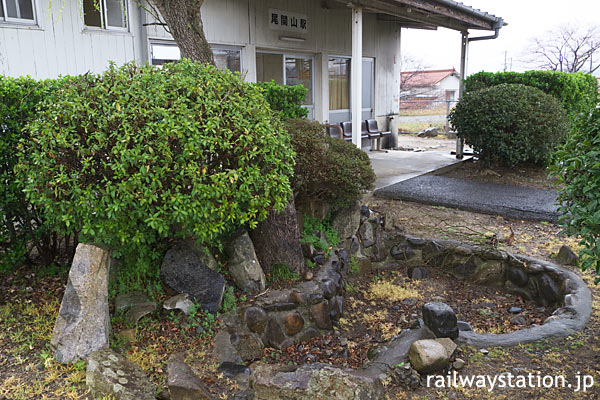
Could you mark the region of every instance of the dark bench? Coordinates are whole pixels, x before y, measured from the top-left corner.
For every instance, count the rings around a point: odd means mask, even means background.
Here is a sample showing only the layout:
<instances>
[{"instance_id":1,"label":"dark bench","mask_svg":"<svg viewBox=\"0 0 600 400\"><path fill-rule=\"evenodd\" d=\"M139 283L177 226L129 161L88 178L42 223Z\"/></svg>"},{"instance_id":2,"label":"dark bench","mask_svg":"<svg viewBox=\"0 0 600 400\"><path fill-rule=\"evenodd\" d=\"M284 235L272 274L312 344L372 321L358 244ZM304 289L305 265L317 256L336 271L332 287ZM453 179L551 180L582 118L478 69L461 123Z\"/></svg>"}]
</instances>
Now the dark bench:
<instances>
[{"instance_id":1,"label":"dark bench","mask_svg":"<svg viewBox=\"0 0 600 400\"><path fill-rule=\"evenodd\" d=\"M361 121L361 140L366 139L371 140L371 150L380 150L382 145L382 140L386 137L391 137L391 132L381 132L378 127L378 122L374 119L370 119ZM339 124L330 124L326 125L326 132L330 137L337 138L341 138L348 142L352 141L352 121L346 121ZM377 146L373 145L376 140L377 142Z\"/></svg>"},{"instance_id":2,"label":"dark bench","mask_svg":"<svg viewBox=\"0 0 600 400\"><path fill-rule=\"evenodd\" d=\"M329 124L327 125L326 126L326 132L330 137L335 138L343 138L343 134L341 126L337 124Z\"/></svg>"},{"instance_id":3,"label":"dark bench","mask_svg":"<svg viewBox=\"0 0 600 400\"><path fill-rule=\"evenodd\" d=\"M371 146L373 149L373 141L379 138L380 136L379 134L369 133L367 123L364 119L361 123L361 139L371 139ZM352 141L352 122L348 121L340 123L345 141Z\"/></svg>"},{"instance_id":4,"label":"dark bench","mask_svg":"<svg viewBox=\"0 0 600 400\"><path fill-rule=\"evenodd\" d=\"M391 131L382 132L379 130L378 123L375 119L370 119L366 120L367 127L369 134L376 135L378 135L379 140L378 143L377 150L381 150L382 142L385 137L391 137Z\"/></svg>"}]
</instances>

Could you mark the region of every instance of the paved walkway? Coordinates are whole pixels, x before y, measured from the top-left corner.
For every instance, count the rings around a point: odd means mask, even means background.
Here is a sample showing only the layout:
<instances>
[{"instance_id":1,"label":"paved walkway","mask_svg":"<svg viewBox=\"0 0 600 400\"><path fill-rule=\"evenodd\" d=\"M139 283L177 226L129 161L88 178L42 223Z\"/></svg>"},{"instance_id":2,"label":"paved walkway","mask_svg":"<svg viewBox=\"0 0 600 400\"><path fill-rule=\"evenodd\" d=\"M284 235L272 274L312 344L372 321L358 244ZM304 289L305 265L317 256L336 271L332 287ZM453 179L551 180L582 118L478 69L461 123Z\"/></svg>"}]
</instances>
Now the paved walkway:
<instances>
[{"instance_id":1,"label":"paved walkway","mask_svg":"<svg viewBox=\"0 0 600 400\"><path fill-rule=\"evenodd\" d=\"M443 168L447 168L461 161L456 159L449 151L426 151L418 152L394 150L389 150L387 153L383 152L368 152L371 162L373 168L377 177L375 184L376 189L390 185Z\"/></svg>"},{"instance_id":2,"label":"paved walkway","mask_svg":"<svg viewBox=\"0 0 600 400\"><path fill-rule=\"evenodd\" d=\"M487 214L498 215L515 219L540 220L555 222L560 215L555 204L556 198L556 192L552 190L544 190L531 188L489 183L430 175L423 175L397 183L375 190L374 195L378 197L416 202L434 205L439 205Z\"/></svg>"}]
</instances>

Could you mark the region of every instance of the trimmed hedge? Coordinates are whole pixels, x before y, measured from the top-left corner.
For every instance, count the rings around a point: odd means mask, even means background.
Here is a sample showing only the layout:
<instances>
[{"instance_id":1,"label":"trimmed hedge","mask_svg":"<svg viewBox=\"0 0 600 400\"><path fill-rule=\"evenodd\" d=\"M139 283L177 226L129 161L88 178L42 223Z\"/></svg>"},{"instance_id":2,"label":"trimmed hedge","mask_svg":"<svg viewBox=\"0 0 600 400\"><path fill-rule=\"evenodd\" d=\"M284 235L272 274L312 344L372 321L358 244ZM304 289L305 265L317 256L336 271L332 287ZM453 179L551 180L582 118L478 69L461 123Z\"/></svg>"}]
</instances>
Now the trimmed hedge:
<instances>
[{"instance_id":1,"label":"trimmed hedge","mask_svg":"<svg viewBox=\"0 0 600 400\"><path fill-rule=\"evenodd\" d=\"M586 115L582 115L575 123L575 128L561 147L556 153L555 162L551 167L553 175L558 177L558 184L564 186L558 189L558 199L561 204L560 209L563 215L561 219L566 233L572 236L581 236L580 244L585 247L580 253L582 270L586 270L594 265L596 273L600 275L600 109L596 109ZM596 281L600 280L600 276Z\"/></svg>"},{"instance_id":2,"label":"trimmed hedge","mask_svg":"<svg viewBox=\"0 0 600 400\"><path fill-rule=\"evenodd\" d=\"M44 210L49 221L63 232L80 232L84 240L108 244L122 254L129 254L141 272L157 259L156 246L176 237L191 237L215 246L223 235L241 226L254 228L272 208L282 210L291 194L290 182L294 161L289 137L256 86L244 82L238 74L218 71L215 67L185 60L164 65L161 70L150 66L139 67L132 63L119 68L113 65L102 75L85 75L67 80L59 89L48 95L45 105L30 126L31 142L27 154L21 153L17 169L19 177L31 202Z\"/></svg>"},{"instance_id":3,"label":"trimmed hedge","mask_svg":"<svg viewBox=\"0 0 600 400\"><path fill-rule=\"evenodd\" d=\"M321 123L298 119L287 121L285 125L291 136L291 141L296 153L296 162L292 184L296 205L302 205L314 200L319 200L329 203L333 211L350 205L361 196L364 191L371 189L376 178L372 168L368 155L352 144L336 138L332 138L325 134L325 127Z\"/></svg>"},{"instance_id":4,"label":"trimmed hedge","mask_svg":"<svg viewBox=\"0 0 600 400\"><path fill-rule=\"evenodd\" d=\"M304 107L302 105L308 91L304 86L300 85L291 86L278 84L274 81L268 82L260 82L256 84L263 92L265 98L272 110L280 112L280 117L285 120L290 119L295 119L306 118L308 115L308 110Z\"/></svg>"},{"instance_id":5,"label":"trimmed hedge","mask_svg":"<svg viewBox=\"0 0 600 400\"><path fill-rule=\"evenodd\" d=\"M496 73L484 72L475 73L465 79L464 84L466 93L502 84L520 84L536 88L557 98L565 109L571 120L578 114L587 112L596 106L598 99L598 86L597 81L592 75L584 73L571 73L552 71L527 71L522 73L514 72L500 72Z\"/></svg>"},{"instance_id":6,"label":"trimmed hedge","mask_svg":"<svg viewBox=\"0 0 600 400\"><path fill-rule=\"evenodd\" d=\"M501 84L465 94L450 115L450 122L459 136L477 152L481 161L510 166L525 162L538 163L545 163L568 131L568 120L564 110L556 99L536 88L514 84Z\"/></svg>"},{"instance_id":7,"label":"trimmed hedge","mask_svg":"<svg viewBox=\"0 0 600 400\"><path fill-rule=\"evenodd\" d=\"M47 265L57 257L61 239L46 222L41 212L26 199L23 188L15 178L14 168L17 162L20 141L21 152L25 154L29 153L30 135L24 127L36 117L39 104L54 92L61 84L60 80L37 81L30 78L8 78L0 76L0 212L3 216L0 226L0 241L1 247L0 270L14 268L30 257L34 249L41 262Z\"/></svg>"}]
</instances>

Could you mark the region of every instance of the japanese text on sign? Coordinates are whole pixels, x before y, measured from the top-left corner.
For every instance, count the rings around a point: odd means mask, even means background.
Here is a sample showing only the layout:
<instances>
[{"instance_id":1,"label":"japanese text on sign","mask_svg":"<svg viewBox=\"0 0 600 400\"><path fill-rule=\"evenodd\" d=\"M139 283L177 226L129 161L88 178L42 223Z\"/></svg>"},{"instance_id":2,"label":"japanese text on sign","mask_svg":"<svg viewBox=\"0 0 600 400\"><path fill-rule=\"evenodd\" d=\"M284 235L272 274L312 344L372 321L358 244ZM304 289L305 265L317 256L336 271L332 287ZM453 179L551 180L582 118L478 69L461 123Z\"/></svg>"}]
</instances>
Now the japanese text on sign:
<instances>
[{"instance_id":1,"label":"japanese text on sign","mask_svg":"<svg viewBox=\"0 0 600 400\"><path fill-rule=\"evenodd\" d=\"M308 32L308 19L306 15L273 9L268 9L269 27L272 29L295 32L306 33Z\"/></svg>"}]
</instances>

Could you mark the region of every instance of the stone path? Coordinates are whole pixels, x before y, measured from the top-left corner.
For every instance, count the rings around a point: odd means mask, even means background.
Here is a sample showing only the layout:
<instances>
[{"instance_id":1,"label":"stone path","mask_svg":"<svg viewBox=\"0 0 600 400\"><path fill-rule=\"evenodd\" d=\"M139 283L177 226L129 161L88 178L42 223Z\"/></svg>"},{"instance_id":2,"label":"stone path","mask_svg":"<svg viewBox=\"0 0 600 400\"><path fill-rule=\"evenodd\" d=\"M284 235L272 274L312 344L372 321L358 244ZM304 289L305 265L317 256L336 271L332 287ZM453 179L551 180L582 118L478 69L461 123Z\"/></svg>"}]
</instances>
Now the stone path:
<instances>
[{"instance_id":1,"label":"stone path","mask_svg":"<svg viewBox=\"0 0 600 400\"><path fill-rule=\"evenodd\" d=\"M429 175L412 178L374 191L374 195L383 198L416 202L425 204L445 206L469 211L502 216L507 218L555 222L560 215L556 205L556 192L552 190L546 190L467 180Z\"/></svg>"}]
</instances>

